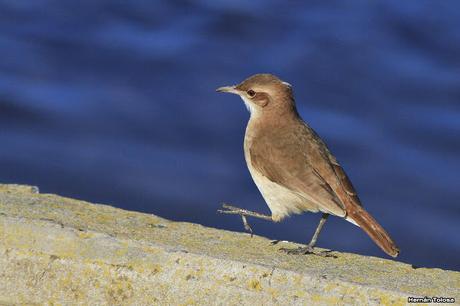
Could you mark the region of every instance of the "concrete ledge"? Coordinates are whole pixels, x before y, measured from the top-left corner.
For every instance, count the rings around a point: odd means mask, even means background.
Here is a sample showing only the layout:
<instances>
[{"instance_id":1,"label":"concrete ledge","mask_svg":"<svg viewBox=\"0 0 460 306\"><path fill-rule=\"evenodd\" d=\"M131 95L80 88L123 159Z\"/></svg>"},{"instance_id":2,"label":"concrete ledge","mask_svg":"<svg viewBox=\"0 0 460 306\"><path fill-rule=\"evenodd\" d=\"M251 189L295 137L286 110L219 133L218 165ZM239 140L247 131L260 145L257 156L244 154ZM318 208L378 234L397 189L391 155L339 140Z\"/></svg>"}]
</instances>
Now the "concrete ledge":
<instances>
[{"instance_id":1,"label":"concrete ledge","mask_svg":"<svg viewBox=\"0 0 460 306\"><path fill-rule=\"evenodd\" d=\"M158 305L199 304L244 305L369 304L406 305L408 296L432 296L455 297L457 304L460 300L460 272L421 268L415 270L409 265L390 260L335 252L336 258L324 258L316 256L293 256L280 253L278 247L294 247L294 244L284 243L272 246L267 238L203 227L197 224L173 222L151 215L121 210L109 206L99 205L48 194L39 194L37 188L14 185L0 185L0 304L37 304Z\"/></svg>"}]
</instances>

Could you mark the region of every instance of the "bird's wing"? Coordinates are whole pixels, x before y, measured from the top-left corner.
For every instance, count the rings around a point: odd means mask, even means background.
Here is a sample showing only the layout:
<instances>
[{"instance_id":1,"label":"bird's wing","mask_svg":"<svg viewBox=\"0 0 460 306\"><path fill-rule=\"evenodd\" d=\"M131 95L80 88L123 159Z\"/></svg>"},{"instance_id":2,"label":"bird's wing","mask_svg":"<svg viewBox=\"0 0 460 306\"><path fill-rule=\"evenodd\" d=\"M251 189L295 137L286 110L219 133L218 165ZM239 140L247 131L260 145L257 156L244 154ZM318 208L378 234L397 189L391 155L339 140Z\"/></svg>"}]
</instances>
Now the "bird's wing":
<instances>
[{"instance_id":1,"label":"bird's wing","mask_svg":"<svg viewBox=\"0 0 460 306\"><path fill-rule=\"evenodd\" d=\"M309 152L314 156L316 162L315 167L333 190L335 194L340 200L342 204L345 208L347 221L350 221L363 229L379 247L391 256L396 257L399 253L399 249L389 235L379 223L366 211L362 207L361 203L351 182L346 174L335 158L330 152L327 147L315 132L307 126L305 126L315 140L313 147ZM330 175L330 171L325 166L327 163L333 171L335 175ZM317 157L322 155L322 158Z\"/></svg>"},{"instance_id":2,"label":"bird's wing","mask_svg":"<svg viewBox=\"0 0 460 306\"><path fill-rule=\"evenodd\" d=\"M315 144L316 150L314 150L313 155L316 152L322 156L321 160L327 161L332 168L335 174L335 177L329 175L325 173L324 174L326 178L330 178L327 181L330 185L341 201L347 208L347 203L350 203L352 205L357 205L362 206L362 205L355 189L349 178L335 157L331 153L326 145L318 135L313 129L306 125L306 128L311 134ZM320 173L325 171L320 171L319 168ZM339 191L344 191L344 193ZM346 197L347 199L342 198Z\"/></svg>"},{"instance_id":3,"label":"bird's wing","mask_svg":"<svg viewBox=\"0 0 460 306\"><path fill-rule=\"evenodd\" d=\"M259 137L253 141L249 149L251 163L255 170L272 181L289 189L294 191L318 205L322 211L343 217L346 215L345 207L336 194L330 182L337 181L336 175L327 156L321 146L322 143L316 141L311 133L302 126L294 131L289 131L289 137L285 137L282 133L274 139L273 134L268 137Z\"/></svg>"}]
</instances>

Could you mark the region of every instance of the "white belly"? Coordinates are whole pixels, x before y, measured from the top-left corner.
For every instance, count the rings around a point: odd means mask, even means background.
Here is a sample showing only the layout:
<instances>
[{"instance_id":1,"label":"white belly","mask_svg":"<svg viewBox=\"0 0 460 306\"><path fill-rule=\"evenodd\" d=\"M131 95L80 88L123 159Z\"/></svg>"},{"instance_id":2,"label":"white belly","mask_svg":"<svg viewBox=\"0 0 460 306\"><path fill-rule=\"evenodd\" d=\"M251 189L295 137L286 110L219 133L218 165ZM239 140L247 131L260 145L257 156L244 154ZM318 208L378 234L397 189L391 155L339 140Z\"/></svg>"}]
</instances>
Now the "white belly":
<instances>
[{"instance_id":1,"label":"white belly","mask_svg":"<svg viewBox=\"0 0 460 306\"><path fill-rule=\"evenodd\" d=\"M315 212L319 212L321 206L316 203L306 195L302 195L272 181L265 177L252 167L250 149L252 141L257 136L253 134L254 128L249 128L255 121L253 112L251 112L251 118L247 127L244 142L244 150L246 162L251 175L254 181L272 213L272 219L275 221L279 221L291 214L299 214L306 211Z\"/></svg>"},{"instance_id":2,"label":"white belly","mask_svg":"<svg viewBox=\"0 0 460 306\"><path fill-rule=\"evenodd\" d=\"M260 174L254 169L252 167L249 160L247 160L249 170L254 181L272 213L272 219L275 221L279 221L291 214L299 214L306 211L317 212L319 211L318 206L312 202L297 193L271 181L264 176Z\"/></svg>"}]
</instances>

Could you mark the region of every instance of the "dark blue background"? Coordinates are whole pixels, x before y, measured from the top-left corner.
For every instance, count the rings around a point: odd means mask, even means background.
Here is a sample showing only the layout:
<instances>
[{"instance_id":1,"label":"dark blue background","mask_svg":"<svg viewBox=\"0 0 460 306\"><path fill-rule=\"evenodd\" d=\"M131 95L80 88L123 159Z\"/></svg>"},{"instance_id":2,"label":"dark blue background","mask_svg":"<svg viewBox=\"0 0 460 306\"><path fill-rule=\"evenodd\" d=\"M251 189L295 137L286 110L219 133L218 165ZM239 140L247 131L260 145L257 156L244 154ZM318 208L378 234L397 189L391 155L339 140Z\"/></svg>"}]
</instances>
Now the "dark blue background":
<instances>
[{"instance_id":1,"label":"dark blue background","mask_svg":"<svg viewBox=\"0 0 460 306\"><path fill-rule=\"evenodd\" d=\"M262 1L63 1L41 0L33 1L1 0L0 8L0 182L38 185L42 192L54 193L160 215L169 219L194 222L209 226L242 231L240 218L215 214L220 202L227 201L239 206L266 213L268 209L249 176L243 156L242 144L248 113L238 97L214 93L215 87L237 83L253 73L270 72L293 84L300 113L321 135L347 171L367 208L393 236L402 250L400 260L419 266L460 269L460 5L458 1L312 1L308 2ZM378 256L385 256L360 229L341 219L331 218L318 242L321 247ZM272 238L305 242L309 240L319 219L318 213L292 217L279 225L251 219L256 233Z\"/></svg>"}]
</instances>

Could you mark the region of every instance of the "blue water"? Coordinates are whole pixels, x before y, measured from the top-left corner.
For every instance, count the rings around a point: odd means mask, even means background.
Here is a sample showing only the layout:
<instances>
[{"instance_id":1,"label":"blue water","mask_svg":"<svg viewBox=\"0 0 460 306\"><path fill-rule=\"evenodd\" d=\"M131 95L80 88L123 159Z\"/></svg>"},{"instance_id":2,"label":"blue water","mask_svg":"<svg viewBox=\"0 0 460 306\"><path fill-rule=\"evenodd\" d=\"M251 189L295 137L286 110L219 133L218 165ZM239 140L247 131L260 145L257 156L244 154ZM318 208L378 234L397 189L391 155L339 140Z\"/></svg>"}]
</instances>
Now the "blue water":
<instances>
[{"instance_id":1,"label":"blue water","mask_svg":"<svg viewBox=\"0 0 460 306\"><path fill-rule=\"evenodd\" d=\"M69 1L63 2L47 0L34 1L0 0L0 182L37 185L43 191L155 214L174 220L197 222L204 225L239 231L244 230L239 218L215 214L221 201L265 213L269 212L250 177L244 161L242 145L248 114L242 102L235 96L216 94L215 87L237 83L253 73L270 72L293 84L300 113L326 141L351 178L365 206L392 235L401 248L400 260L422 267L437 267L460 270L460 5L458 1L312 1L308 3L276 1ZM320 246L337 250L386 257L360 229L338 218L331 218L318 242ZM293 217L278 225L251 219L255 233L275 239L308 242L320 217L317 213Z\"/></svg>"}]
</instances>

